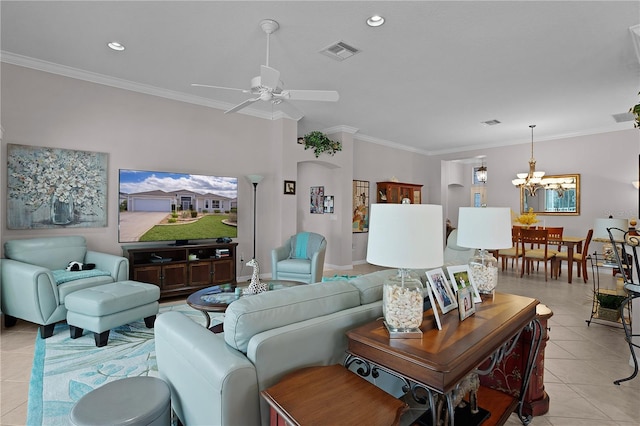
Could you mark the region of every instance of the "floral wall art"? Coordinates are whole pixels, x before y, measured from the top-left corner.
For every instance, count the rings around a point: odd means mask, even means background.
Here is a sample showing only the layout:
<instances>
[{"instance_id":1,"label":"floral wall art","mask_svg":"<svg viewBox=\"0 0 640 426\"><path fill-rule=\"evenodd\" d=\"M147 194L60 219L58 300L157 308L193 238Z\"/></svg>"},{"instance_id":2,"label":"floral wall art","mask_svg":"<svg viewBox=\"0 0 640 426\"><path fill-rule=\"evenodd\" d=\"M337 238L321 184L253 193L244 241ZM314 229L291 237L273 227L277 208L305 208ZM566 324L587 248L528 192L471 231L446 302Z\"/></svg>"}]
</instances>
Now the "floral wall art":
<instances>
[{"instance_id":1,"label":"floral wall art","mask_svg":"<svg viewBox=\"0 0 640 426\"><path fill-rule=\"evenodd\" d=\"M103 153L8 144L7 149L8 194L7 213L7 229L33 229L71 227L105 227L107 223L106 209L107 205L107 154Z\"/></svg>"}]
</instances>

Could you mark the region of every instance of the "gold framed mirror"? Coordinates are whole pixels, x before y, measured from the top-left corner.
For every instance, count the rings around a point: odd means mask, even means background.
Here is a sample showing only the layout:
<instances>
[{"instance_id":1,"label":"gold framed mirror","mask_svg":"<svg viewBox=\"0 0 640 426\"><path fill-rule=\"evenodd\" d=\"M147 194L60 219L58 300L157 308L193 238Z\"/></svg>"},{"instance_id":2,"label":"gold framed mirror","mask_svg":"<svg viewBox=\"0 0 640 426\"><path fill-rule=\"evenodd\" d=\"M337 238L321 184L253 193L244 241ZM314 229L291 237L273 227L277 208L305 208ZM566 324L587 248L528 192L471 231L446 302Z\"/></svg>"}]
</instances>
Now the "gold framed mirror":
<instances>
[{"instance_id":1,"label":"gold framed mirror","mask_svg":"<svg viewBox=\"0 0 640 426\"><path fill-rule=\"evenodd\" d=\"M520 196L521 214L527 213L531 207L536 215L580 215L580 174L564 174L562 175L545 175L542 180L538 189L532 194L525 188L520 188Z\"/></svg>"}]
</instances>

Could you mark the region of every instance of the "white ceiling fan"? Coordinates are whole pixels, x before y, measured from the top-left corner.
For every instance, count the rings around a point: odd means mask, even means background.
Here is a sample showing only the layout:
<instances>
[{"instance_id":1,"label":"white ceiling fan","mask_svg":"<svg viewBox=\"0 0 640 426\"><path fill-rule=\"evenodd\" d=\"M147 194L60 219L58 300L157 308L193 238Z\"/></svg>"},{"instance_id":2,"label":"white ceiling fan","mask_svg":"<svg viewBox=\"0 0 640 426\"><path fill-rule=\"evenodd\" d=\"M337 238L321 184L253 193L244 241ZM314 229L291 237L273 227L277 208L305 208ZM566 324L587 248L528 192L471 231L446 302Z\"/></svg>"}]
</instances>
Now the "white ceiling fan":
<instances>
[{"instance_id":1,"label":"white ceiling fan","mask_svg":"<svg viewBox=\"0 0 640 426\"><path fill-rule=\"evenodd\" d=\"M240 91L251 94L255 96L249 99L224 112L226 113L236 112L260 100L270 102L274 105L276 105L293 118L299 119L304 115L302 111L287 101L292 100L323 101L334 102L338 101L339 95L337 91L312 90L295 90L291 89L285 90L280 79L280 72L269 66L269 43L270 35L278 29L279 25L276 21L269 19L265 19L260 22L260 26L267 35L267 47L266 64L261 66L260 75L251 79L251 84L250 89L242 89L194 83L191 86Z\"/></svg>"}]
</instances>

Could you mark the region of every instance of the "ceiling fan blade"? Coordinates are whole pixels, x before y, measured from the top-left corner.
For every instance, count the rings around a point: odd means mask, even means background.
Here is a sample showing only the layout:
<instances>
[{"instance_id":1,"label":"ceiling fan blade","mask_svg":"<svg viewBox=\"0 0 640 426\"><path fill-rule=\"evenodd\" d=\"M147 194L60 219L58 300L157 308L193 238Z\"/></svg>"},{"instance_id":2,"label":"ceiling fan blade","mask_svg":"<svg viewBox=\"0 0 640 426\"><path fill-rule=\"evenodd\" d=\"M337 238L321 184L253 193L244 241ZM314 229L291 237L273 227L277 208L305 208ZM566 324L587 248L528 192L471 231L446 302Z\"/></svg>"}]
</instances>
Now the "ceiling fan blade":
<instances>
[{"instance_id":1,"label":"ceiling fan blade","mask_svg":"<svg viewBox=\"0 0 640 426\"><path fill-rule=\"evenodd\" d=\"M229 90L240 91L244 93L249 93L249 90L243 89L234 88L218 86L202 84L192 83L191 86L196 87L201 87L219 89Z\"/></svg>"},{"instance_id":2,"label":"ceiling fan blade","mask_svg":"<svg viewBox=\"0 0 640 426\"><path fill-rule=\"evenodd\" d=\"M247 100L236 106L224 112L226 113L224 114L236 112L259 100L261 99L259 98L253 98Z\"/></svg>"},{"instance_id":3,"label":"ceiling fan blade","mask_svg":"<svg viewBox=\"0 0 640 426\"><path fill-rule=\"evenodd\" d=\"M304 112L294 105L282 99L279 103L275 104L277 108L281 109L283 113L287 114L290 118L295 120L299 120L304 116Z\"/></svg>"},{"instance_id":4,"label":"ceiling fan blade","mask_svg":"<svg viewBox=\"0 0 640 426\"><path fill-rule=\"evenodd\" d=\"M339 95L337 91L306 90L285 90L278 96L286 99L297 100L320 101L324 101L335 102L339 100Z\"/></svg>"},{"instance_id":5,"label":"ceiling fan blade","mask_svg":"<svg viewBox=\"0 0 640 426\"><path fill-rule=\"evenodd\" d=\"M280 72L273 68L261 64L261 85L268 88L275 89L277 88L280 81Z\"/></svg>"}]
</instances>

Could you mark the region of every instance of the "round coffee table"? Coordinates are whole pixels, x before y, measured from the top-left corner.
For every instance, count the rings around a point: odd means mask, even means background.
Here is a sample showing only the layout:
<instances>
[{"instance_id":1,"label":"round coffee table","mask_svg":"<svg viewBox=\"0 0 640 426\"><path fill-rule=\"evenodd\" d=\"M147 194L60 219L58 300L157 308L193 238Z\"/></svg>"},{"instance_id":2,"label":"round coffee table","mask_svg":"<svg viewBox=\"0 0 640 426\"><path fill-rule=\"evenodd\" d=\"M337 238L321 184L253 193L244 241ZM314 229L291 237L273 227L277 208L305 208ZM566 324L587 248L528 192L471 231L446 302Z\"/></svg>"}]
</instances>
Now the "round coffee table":
<instances>
[{"instance_id":1,"label":"round coffee table","mask_svg":"<svg viewBox=\"0 0 640 426\"><path fill-rule=\"evenodd\" d=\"M221 323L210 328L211 318L208 312L213 312L224 313L231 302L237 300L240 296L236 295L235 290L238 289L242 292L249 284L244 285L231 285L231 291L216 292L216 290L220 290L220 286L215 286L202 289L188 296L186 301L189 306L201 312L205 317L206 322L205 327L216 333L223 331ZM261 280L269 285L269 290L275 290L304 284L306 283L284 280Z\"/></svg>"}]
</instances>

